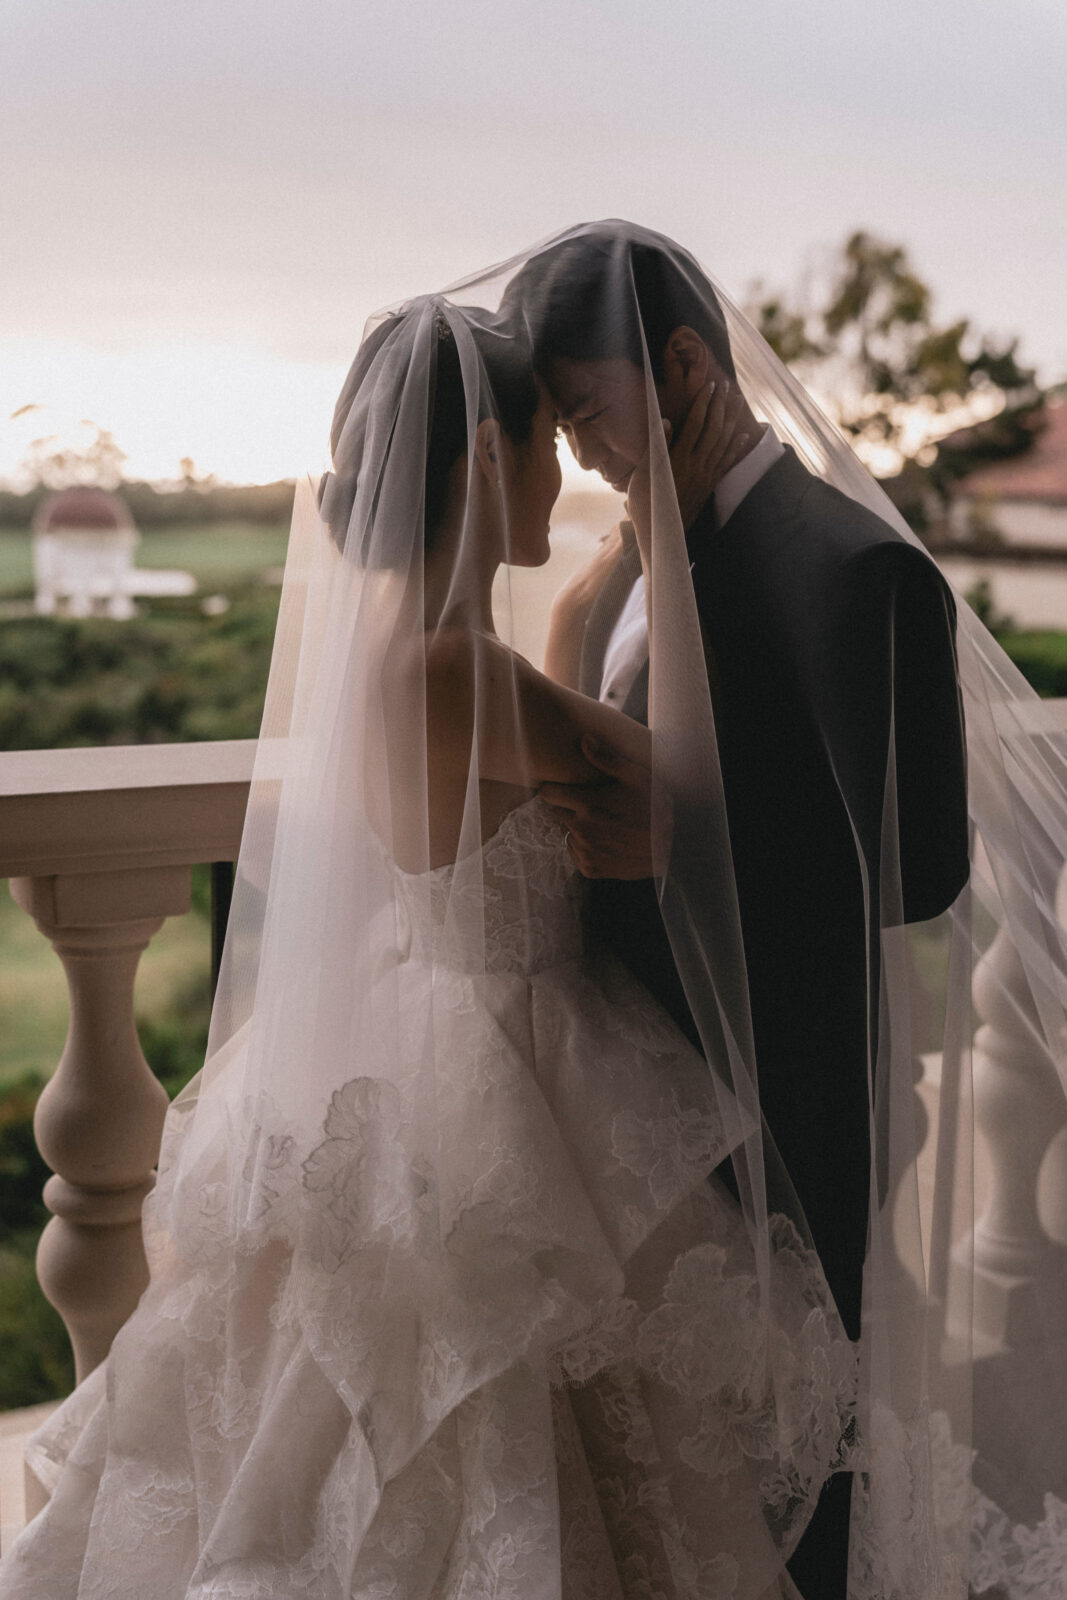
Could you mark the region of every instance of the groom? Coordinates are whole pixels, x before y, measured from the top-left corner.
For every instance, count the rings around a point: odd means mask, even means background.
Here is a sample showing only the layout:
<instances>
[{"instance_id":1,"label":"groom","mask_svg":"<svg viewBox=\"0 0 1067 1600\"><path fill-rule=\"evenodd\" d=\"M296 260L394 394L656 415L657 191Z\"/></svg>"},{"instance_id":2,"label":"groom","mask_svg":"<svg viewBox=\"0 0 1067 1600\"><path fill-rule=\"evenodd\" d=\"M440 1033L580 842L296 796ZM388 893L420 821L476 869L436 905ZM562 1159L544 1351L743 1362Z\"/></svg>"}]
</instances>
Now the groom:
<instances>
[{"instance_id":1,"label":"groom","mask_svg":"<svg viewBox=\"0 0 1067 1600\"><path fill-rule=\"evenodd\" d=\"M923 921L951 905L968 877L968 842L962 714L957 680L954 601L932 562L872 513L817 478L743 406L734 431L748 435L745 451L688 521L694 592L714 675L712 695L748 977L761 1101L767 1124L804 1212L848 1334L859 1335L869 1187L868 1053L877 1024L877 940L887 759L894 750L901 905L883 921ZM714 383L719 404L736 379L726 324L714 292L692 258L663 238L625 224L607 223L552 246L527 264L507 296L520 302L538 367L578 461L622 491L647 450L646 347L664 417L678 440L689 412ZM616 952L693 1037L693 1023L658 910L650 862L647 777L609 751L587 751L606 781L587 787L548 786L544 796L564 809L574 857L591 884L592 935ZM647 721L648 645L639 555L632 541L624 546L584 619L578 686ZM806 1600L837 1600L845 1595L850 1478L832 1478L789 1568Z\"/></svg>"}]
</instances>

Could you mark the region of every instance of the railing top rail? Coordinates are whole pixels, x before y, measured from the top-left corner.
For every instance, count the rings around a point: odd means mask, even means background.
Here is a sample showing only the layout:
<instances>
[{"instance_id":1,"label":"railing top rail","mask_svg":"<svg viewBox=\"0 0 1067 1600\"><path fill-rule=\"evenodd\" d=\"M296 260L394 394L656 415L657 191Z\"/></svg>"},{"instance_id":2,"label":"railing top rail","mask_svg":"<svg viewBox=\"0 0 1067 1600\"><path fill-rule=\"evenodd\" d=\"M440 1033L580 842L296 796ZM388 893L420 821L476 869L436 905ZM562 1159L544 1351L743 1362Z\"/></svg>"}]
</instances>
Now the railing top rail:
<instances>
[{"instance_id":1,"label":"railing top rail","mask_svg":"<svg viewBox=\"0 0 1067 1600\"><path fill-rule=\"evenodd\" d=\"M257 750L257 740L123 747L97 747L0 754L0 877L39 877L121 871L236 858Z\"/></svg>"},{"instance_id":2,"label":"railing top rail","mask_svg":"<svg viewBox=\"0 0 1067 1600\"><path fill-rule=\"evenodd\" d=\"M4 798L125 791L164 787L189 787L209 783L249 783L258 741L237 740L20 751L0 753L0 803Z\"/></svg>"}]
</instances>

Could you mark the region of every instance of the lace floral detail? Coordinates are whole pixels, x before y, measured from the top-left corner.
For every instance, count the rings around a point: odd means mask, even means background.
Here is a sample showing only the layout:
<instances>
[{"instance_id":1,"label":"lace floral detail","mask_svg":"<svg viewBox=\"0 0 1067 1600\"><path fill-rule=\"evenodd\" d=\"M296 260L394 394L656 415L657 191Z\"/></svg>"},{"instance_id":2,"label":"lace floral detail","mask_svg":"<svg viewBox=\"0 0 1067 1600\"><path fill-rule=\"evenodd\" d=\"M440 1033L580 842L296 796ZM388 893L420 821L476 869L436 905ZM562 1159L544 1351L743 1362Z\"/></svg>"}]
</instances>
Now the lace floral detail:
<instances>
[{"instance_id":1,"label":"lace floral detail","mask_svg":"<svg viewBox=\"0 0 1067 1600\"><path fill-rule=\"evenodd\" d=\"M510 811L480 852L431 873L413 876L395 872L409 923L411 954L416 958L456 970L499 975L536 972L580 954L582 881L565 847L565 835L551 809L536 798Z\"/></svg>"},{"instance_id":2,"label":"lace floral detail","mask_svg":"<svg viewBox=\"0 0 1067 1600\"><path fill-rule=\"evenodd\" d=\"M602 1301L595 1309L588 1324L570 1339L560 1344L553 1353L548 1368L550 1379L556 1383L581 1383L593 1377L598 1372L627 1358L633 1350L634 1328L639 1309L635 1301L620 1296Z\"/></svg>"},{"instance_id":3,"label":"lace floral detail","mask_svg":"<svg viewBox=\"0 0 1067 1600\"><path fill-rule=\"evenodd\" d=\"M263 1397L261 1389L245 1382L242 1357L229 1356L222 1359L221 1372L215 1362L189 1373L185 1388L189 1417L190 1431L196 1435L200 1449L222 1451L228 1443L247 1437L252 1431Z\"/></svg>"},{"instance_id":4,"label":"lace floral detail","mask_svg":"<svg viewBox=\"0 0 1067 1600\"><path fill-rule=\"evenodd\" d=\"M906 1422L885 1405L874 1406L866 1440L861 1439L849 1462L855 1471L850 1552L850 1595L857 1600L956 1600L963 1594L995 1600L1060 1600L1067 1572L1067 1504L1050 1493L1044 1497L1044 1517L1033 1526L1015 1523L972 1482L975 1452L954 1440L946 1412L921 1409Z\"/></svg>"},{"instance_id":5,"label":"lace floral detail","mask_svg":"<svg viewBox=\"0 0 1067 1600\"><path fill-rule=\"evenodd\" d=\"M827 1295L821 1291L812 1259L785 1218L776 1218L769 1315L740 1239L721 1228L723 1241L697 1245L675 1261L658 1307L643 1320L636 1338L636 1360L684 1398L694 1426L678 1442L679 1459L707 1478L724 1478L747 1462L766 1464L759 1488L765 1516L784 1542L830 1471L841 1465L853 1425L856 1386L855 1351L841 1333ZM767 1373L774 1371L776 1385L768 1387Z\"/></svg>"},{"instance_id":6,"label":"lace floral detail","mask_svg":"<svg viewBox=\"0 0 1067 1600\"><path fill-rule=\"evenodd\" d=\"M109 1498L103 1531L110 1550L117 1555L130 1555L139 1549L143 1541L168 1538L184 1522L195 1515L194 1484L190 1474L127 1467L121 1475L121 1506L116 1492L120 1484L109 1485L113 1498Z\"/></svg>"},{"instance_id":7,"label":"lace floral detail","mask_svg":"<svg viewBox=\"0 0 1067 1600\"><path fill-rule=\"evenodd\" d=\"M660 1210L665 1210L701 1178L714 1169L725 1153L722 1127L718 1117L693 1107L683 1107L672 1097L664 1115L653 1118L643 1117L633 1110L620 1111L613 1120L610 1152L618 1166L637 1176L646 1178L653 1201Z\"/></svg>"},{"instance_id":8,"label":"lace floral detail","mask_svg":"<svg viewBox=\"0 0 1067 1600\"><path fill-rule=\"evenodd\" d=\"M1050 1493L1044 1497L1044 1517L1033 1527L1015 1524L987 1497L979 1493L975 1496L971 1548L971 1580L973 1592L980 1596L992 1593L1007 1600L1046 1600L1063 1592L1067 1570L1067 1504Z\"/></svg>"},{"instance_id":9,"label":"lace floral detail","mask_svg":"<svg viewBox=\"0 0 1067 1600\"><path fill-rule=\"evenodd\" d=\"M417 1225L426 1189L410 1166L401 1128L410 1116L395 1085L358 1077L333 1094L323 1129L325 1137L302 1162L303 1188L319 1202L308 1209L316 1254L330 1272L336 1270L356 1251L382 1236L391 1241L410 1234Z\"/></svg>"}]
</instances>

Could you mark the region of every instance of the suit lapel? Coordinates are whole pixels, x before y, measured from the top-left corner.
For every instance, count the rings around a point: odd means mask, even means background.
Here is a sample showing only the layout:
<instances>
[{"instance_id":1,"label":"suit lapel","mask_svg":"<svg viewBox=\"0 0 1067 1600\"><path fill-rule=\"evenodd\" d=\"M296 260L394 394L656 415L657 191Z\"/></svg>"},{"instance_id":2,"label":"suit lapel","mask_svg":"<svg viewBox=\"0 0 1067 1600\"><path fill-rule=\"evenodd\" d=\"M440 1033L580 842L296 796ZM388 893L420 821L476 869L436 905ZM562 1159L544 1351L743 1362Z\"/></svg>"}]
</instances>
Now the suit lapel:
<instances>
[{"instance_id":1,"label":"suit lapel","mask_svg":"<svg viewBox=\"0 0 1067 1600\"><path fill-rule=\"evenodd\" d=\"M703 623L700 580L710 578L708 557L726 541L732 542L735 536L748 539L765 526L778 526L790 517L812 478L789 445L784 454L754 486L721 530L718 525L713 498L695 521L686 539ZM611 634L641 569L639 552L629 524L624 523L624 549L602 588L586 622L581 653L579 687L587 696L599 697L602 683L604 659ZM632 719L648 722L649 664L646 660L634 681L622 709ZM715 691L714 663L709 661L709 671Z\"/></svg>"},{"instance_id":2,"label":"suit lapel","mask_svg":"<svg viewBox=\"0 0 1067 1600\"><path fill-rule=\"evenodd\" d=\"M740 539L747 541L761 532L776 529L792 517L805 491L811 482L811 475L798 459L793 448L787 445L784 453L752 488L721 529L702 513L686 538L694 575L717 553Z\"/></svg>"}]
</instances>

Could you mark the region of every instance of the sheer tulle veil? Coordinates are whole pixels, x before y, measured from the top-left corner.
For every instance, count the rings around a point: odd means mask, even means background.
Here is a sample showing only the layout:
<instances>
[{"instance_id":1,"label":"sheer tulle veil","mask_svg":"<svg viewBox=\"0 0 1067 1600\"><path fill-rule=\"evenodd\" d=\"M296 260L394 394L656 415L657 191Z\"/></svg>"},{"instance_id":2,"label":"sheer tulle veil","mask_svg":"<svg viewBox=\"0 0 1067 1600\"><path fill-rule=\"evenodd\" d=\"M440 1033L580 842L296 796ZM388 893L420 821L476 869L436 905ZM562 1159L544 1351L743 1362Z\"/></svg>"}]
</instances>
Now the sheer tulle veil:
<instances>
[{"instance_id":1,"label":"sheer tulle veil","mask_svg":"<svg viewBox=\"0 0 1067 1600\"><path fill-rule=\"evenodd\" d=\"M974 1337L972 981L984 954L981 1009L988 1020L1003 1006L1022 1016L1048 1080L1019 1094L1047 1100L1063 1120L1065 947L1055 903L1058 864L1067 858L1067 774L1062 736L969 607L959 603L957 633L966 726L973 849L970 882L950 911L920 929L925 952L937 949L935 974L918 973L914 940L892 915L897 867L889 821L883 855L882 1016L871 1073L872 1201L855 1457L866 1502L857 1523L875 1594L964 1594L968 1583L971 1506L981 1526L1040 1523L1045 1494L1064 1485L1040 1480L1039 1459L996 1420ZM375 652L402 627L398 570L351 549L419 525L421 480L409 467L424 458L430 344L419 331L448 315L459 347L473 423L490 385L466 320L478 317L497 339L492 315L526 255L470 279L404 316L403 338L382 344L374 360L403 376L372 383L358 361L342 399L334 481L358 477L340 553L328 485L322 514L307 491L299 499L232 925L200 1099L212 1120L221 1113L212 1086L245 1031L240 1096L234 1095L228 1225L237 1237L254 1230L277 1151L263 1116L247 1117L247 1105L272 1100L281 1138L319 1127L323 1106L347 1078L352 1041L373 1039L383 1062L400 1051L398 994L381 975L396 947L398 911L381 859L381 839L358 815L362 769L386 711L376 701ZM685 545L661 432L651 361L646 357L654 522L651 708L661 901L726 1119L764 1299L774 1295L768 1259L771 1218L786 1216L804 1234L787 1181L759 1127L759 1090L711 704ZM718 286L712 302L725 321L739 381L750 402L808 467L914 540L912 533L819 409ZM475 744L459 855L473 860L482 841ZM919 1061L940 1077L937 1133L929 1136L915 1088ZM345 440L364 395L372 416L361 426L358 463L345 460ZM617 294L626 301L626 248L643 230L619 225ZM1036 1371L1057 1368L1056 1326L1030 1355ZM668 246L700 295L714 282L684 251ZM198 1141L192 1134L176 1166L174 1232L181 1233L182 1171ZM512 631L507 592L497 600L503 639ZM1005 1576L1020 1557L1003 1526ZM421 712L415 690L408 727L418 742ZM365 339L372 346L392 315L372 321ZM402 553L408 574L418 570L417 548Z\"/></svg>"},{"instance_id":2,"label":"sheer tulle veil","mask_svg":"<svg viewBox=\"0 0 1067 1600\"><path fill-rule=\"evenodd\" d=\"M857 1600L962 1600L969 1593L1052 1596L1067 1499L1063 1454L1040 1428L1043 1407L1010 1389L1021 1338L1036 1391L1062 1395L1064 1249L1033 1222L1048 1303L1028 1305L1003 1151L995 1156L985 1224L976 1233L974 1003L982 1014L975 1073L1037 1190L1037 1166L1064 1120L1067 959L1055 895L1067 848L1066 739L966 604L957 601L956 644L967 741L971 872L951 906L907 923L893 738L887 746L876 862L860 845L871 819L853 818L871 932L868 1047L869 1231L859 1348L848 1342L814 1260L805 1213L766 1125L712 689L657 392L657 333L642 320L633 271L634 249L662 250L725 339L747 400L805 466L923 549L811 398L702 267L678 245L625 222L573 229L443 291L372 317L336 409L330 474L298 490L266 703L206 1064L172 1109L145 1228L159 1313L225 1354L226 1379L199 1396L194 1360L181 1382L219 1444L198 1493L213 1509L202 1549L219 1572L245 1536L239 1506L263 1495L281 1528L330 1518L331 1588L313 1562L288 1592L386 1594L389 1587L345 1588L391 1494L412 1494L408 1526L431 1544L449 1472L404 1478L454 1428L464 1472L489 1486L469 1525L498 1531L496 1576L402 1593L508 1594L565 1596L552 1541L516 1555L523 1517L552 1476L543 1458L551 1389L607 1363L634 1292L628 1274L661 1219L729 1154L743 1227L745 1271L717 1244L747 1348L735 1423L715 1440L717 1484L748 1483L753 1519L693 1580L694 1596L790 1594L784 1569L829 1472L854 1472L850 1594ZM625 1105L626 1082L610 1078L628 1002L602 1012L603 1056L586 1060L587 1109L550 1078L508 1078L519 1040L471 1023L483 987L538 971L542 885L523 879L505 891L520 911L502 923L492 840L527 809L532 788L501 772L500 748L523 749L526 666L507 647L529 633L524 569L544 559L537 484L522 468L541 397L530 367L538 336L524 305L523 277L572 240L595 237L611 260L604 321L635 338L647 405L652 532L649 592L652 821L659 906L701 1043L656 1103ZM463 397L453 424L468 492L445 553L425 543L436 392L448 380ZM733 1382L723 1308L699 1299L688 1374L721 1395ZM444 774L428 744L435 651L453 675L467 753ZM649 1153L641 1191L612 1144L595 1172L599 1109L612 1095ZM491 537L501 564L492 590L497 641L463 643L468 589L485 578L475 545ZM287 1436L287 1395L339 1433L332 1464L320 1470ZM503 1395L500 1436L470 1423L480 1394ZM451 835L443 840L431 800L447 783L456 797ZM246 1450L237 1420L255 1390L260 1444ZM1025 1043L1017 1060L998 1059L996 1027ZM694 1420L691 1456L713 1449ZM997 1294L1005 1305L1000 1349L993 1339ZM112 1364L138 1359L120 1334ZM531 1000L531 1029L556 1026ZM682 1278L663 1304L682 1316ZM399 1571L395 1548L376 1572Z\"/></svg>"},{"instance_id":3,"label":"sheer tulle veil","mask_svg":"<svg viewBox=\"0 0 1067 1600\"><path fill-rule=\"evenodd\" d=\"M1030 1042L1025 1058L991 1089L1011 1120L1016 1075L1021 1120L1043 1105L1049 1134L1064 1121L1065 949L1055 902L1060 863L1067 859L1067 770L1064 737L966 603L958 601L957 644L967 737L972 854L969 882L950 910L912 930L899 926L899 870L888 805L882 863L881 1027L871 1042L872 1203L853 1459L864 1494L856 1528L873 1595L965 1594L975 1540L973 1581L1024 1593L1026 1531L1043 1525L1047 1493L1065 1493L1045 1451L1012 1434L997 1413L997 1360L973 1308L998 1268L1011 1277L1010 1245L1002 1262L974 1261L973 981L987 1026L1006 1011ZM351 996L370 995L395 935L393 898L382 886L378 839L352 808L375 713L366 671L370 643L397 629L396 573L351 558L353 540L417 523L417 483L388 469L425 453L425 345L417 337L376 357L404 363L404 383L390 386L388 410L367 429L342 560L310 492L299 497L261 747L202 1099L244 1030L261 1042L246 1052L241 1102L271 1094L286 1127L335 1087L313 1081L341 1044L322 1037L332 1025L350 1039L357 1024ZM803 1237L805 1223L759 1121L759 1088L711 702L683 535L662 440L651 359L645 347L654 528L651 700L661 903L734 1148L739 1187L765 1300L774 1294L767 1258L773 1218L787 1216ZM826 417L715 281L684 250L629 224L611 224L620 319L634 318L628 249L647 239L666 249L727 329L738 379L751 404L807 467L919 543ZM573 230L453 287L420 313L454 319L473 418L487 379L465 334L465 316L494 329L494 312L527 262L588 230ZM271 1168L268 1150L246 1151L243 1114L233 1124L234 1170L247 1176L229 1195L231 1227L249 1227ZM1050 1380L1062 1354L1063 1320L1037 1315L1028 1320L1032 1370ZM398 1021L389 1005L357 1023L389 1055ZM482 836L473 798L466 809L460 856L473 856ZM933 1131L915 1089L921 1072L939 1086ZM502 639L513 629L506 582L497 598ZM1048 1264L1062 1286L1063 1247L1047 1240ZM338 414L366 380L358 361ZM396 313L368 325L370 345ZM343 426L335 473L345 475ZM988 1259L995 1227L978 1236ZM344 995L343 1018L323 1000Z\"/></svg>"}]
</instances>

